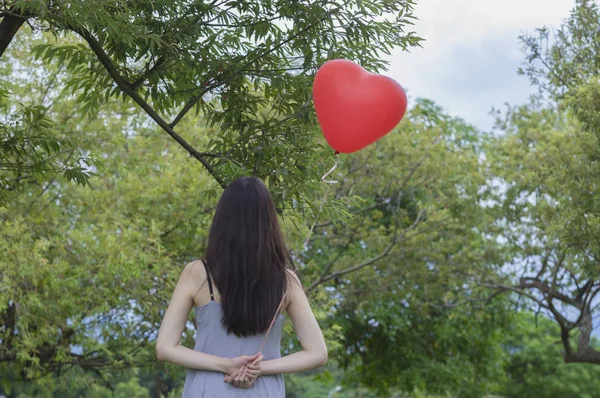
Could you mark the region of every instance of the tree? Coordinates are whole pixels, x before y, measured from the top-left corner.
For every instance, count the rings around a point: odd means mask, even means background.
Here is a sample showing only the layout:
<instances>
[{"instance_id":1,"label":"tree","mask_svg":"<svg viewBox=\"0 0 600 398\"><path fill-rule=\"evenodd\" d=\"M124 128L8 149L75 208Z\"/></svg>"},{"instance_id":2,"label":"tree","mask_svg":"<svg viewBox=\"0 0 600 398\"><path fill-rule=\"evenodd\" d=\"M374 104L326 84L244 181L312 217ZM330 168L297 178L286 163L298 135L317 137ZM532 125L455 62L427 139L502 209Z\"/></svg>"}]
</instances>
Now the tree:
<instances>
[{"instance_id":1,"label":"tree","mask_svg":"<svg viewBox=\"0 0 600 398\"><path fill-rule=\"evenodd\" d=\"M37 31L49 32L56 36L80 39L73 43L51 42L37 47L36 54L46 61L58 60L71 74L63 86L65 93L76 95L82 112L95 114L102 103L113 98L130 99L205 168L221 186L237 176L251 173L273 180L272 189L291 199L305 185L314 181L320 172L312 173L312 165L327 153L320 139L311 107L311 85L315 71L324 61L334 58L351 59L374 71L380 70L387 64L380 56L398 46L405 49L419 44L420 39L404 29L412 23L413 0L394 2L369 0L350 5L329 0L293 2L265 0L257 1L144 1L104 0L95 2L92 9L86 1L13 0L4 2L0 8L0 57L17 34L20 26L26 22ZM196 150L189 135L174 131L189 111L202 112L208 124L220 128L220 133L205 145L206 150Z\"/></svg>"},{"instance_id":2,"label":"tree","mask_svg":"<svg viewBox=\"0 0 600 398\"><path fill-rule=\"evenodd\" d=\"M591 398L600 396L600 368L589 364L567 364L560 360L560 344L556 344L556 336L559 332L558 327L554 322L543 316L536 317L533 313L523 312L518 314L514 326L504 342L505 349L508 357L506 366L507 378L505 386L498 392L503 395L516 398L536 396L542 398L576 397Z\"/></svg>"},{"instance_id":3,"label":"tree","mask_svg":"<svg viewBox=\"0 0 600 398\"><path fill-rule=\"evenodd\" d=\"M486 182L480 159L487 137L460 119L450 117L433 101L417 100L398 130L371 147L348 159L333 178L339 181L324 200L325 206L355 195L361 200L347 206L353 217L333 222L324 217L317 221L306 252L302 256L299 265L311 293L329 296L324 307L332 308L326 329L340 331L342 343L331 349L332 357L339 360L347 375L346 382L351 386L361 385L375 390L378 397L397 391L454 394L461 396L480 396L502 379L499 329L509 324L503 300L489 300L487 290L478 287L475 278L464 277L473 272L494 274L493 264L499 260L480 234L489 219L479 205L481 186Z\"/></svg>"},{"instance_id":4,"label":"tree","mask_svg":"<svg viewBox=\"0 0 600 398\"><path fill-rule=\"evenodd\" d=\"M168 299L166 289L172 288L178 265L198 254L191 251L195 234L185 226L186 218L204 214L210 210L210 200L205 201L208 209L195 204L186 211L172 202L180 203L177 198L193 198L214 188L207 177L180 152L179 156L155 135L151 125L129 104L113 100L103 106L102 117L85 121L74 97L50 89L45 117L54 122L53 137L58 140L70 140L74 153L103 159L102 168L94 171L101 173L90 189L81 189L54 178L28 185L0 209L0 340L0 364L3 384L12 385L16 380L38 378L50 372L63 372L71 366L98 374L106 380L116 372L126 372L132 365L141 366L154 359L151 345L163 307ZM11 89L15 97L27 99L39 87L45 87L46 73L36 73L36 60L22 57L31 43L23 36L22 53L15 54L13 64L29 67L29 75L15 72L11 76ZM165 250L163 242L173 242L180 247L177 258ZM190 235L184 243L172 239L178 236L177 227ZM178 166L165 172L165 159L172 157ZM59 65L55 63L45 65L52 72L58 71ZM203 229L208 219L198 218ZM208 142L209 138L196 135L198 140ZM62 80L66 76L58 72L55 77ZM158 202L162 208L160 212L154 207Z\"/></svg>"},{"instance_id":5,"label":"tree","mask_svg":"<svg viewBox=\"0 0 600 398\"><path fill-rule=\"evenodd\" d=\"M110 383L94 383L93 377L77 368L71 368L58 377L51 375L45 376L40 379L31 380L26 382L18 382L4 387L0 386L0 394L9 398L50 398L55 397L70 398L74 398L83 396L93 398L148 398L151 396L159 396L158 394L150 395L151 385L141 377L134 376L122 376L113 378Z\"/></svg>"},{"instance_id":6,"label":"tree","mask_svg":"<svg viewBox=\"0 0 600 398\"><path fill-rule=\"evenodd\" d=\"M600 8L594 0L576 0L574 8L568 18L556 32L552 32L548 27L539 28L534 35L522 35L521 39L527 56L527 64L519 72L524 75L528 76L532 84L549 100L572 113L579 121L583 123L583 127L591 131L596 131L599 124L597 100L599 94L597 78L600 68L600 43L597 36L597 30L600 26Z\"/></svg>"},{"instance_id":7,"label":"tree","mask_svg":"<svg viewBox=\"0 0 600 398\"><path fill-rule=\"evenodd\" d=\"M510 113L508 125L512 130L498 140L498 145L493 147L494 157L499 161L495 166L495 177L504 183L496 185L497 203L497 231L504 237L510 256L504 269L507 280L497 283L486 283L491 287L498 287L519 295L525 303L553 318L560 327L565 361L600 363L600 353L589 345L594 326L594 314L597 309L600 284L596 274L598 246L594 231L599 208L594 188L599 164L588 161L590 152L598 148L595 135L579 130L575 121L561 122L561 116L553 110L536 110L521 106ZM572 338L578 339L576 347L572 347Z\"/></svg>"},{"instance_id":8,"label":"tree","mask_svg":"<svg viewBox=\"0 0 600 398\"><path fill-rule=\"evenodd\" d=\"M503 272L507 278L501 281L484 281L483 285L515 293L521 303L554 319L559 327L565 361L600 364L600 352L590 344L598 309L600 289L598 260L600 255L600 207L597 178L600 172L600 148L595 120L599 111L591 99L598 70L596 33L600 23L598 7L593 1L581 0L556 35L556 42L546 48L549 31L543 28L536 36L522 37L528 53L528 66L523 70L541 90L540 96L526 106L510 107L499 121L498 128L502 132L488 150L490 162L490 193L488 205L496 220L488 231L504 240L508 253Z\"/></svg>"}]
</instances>

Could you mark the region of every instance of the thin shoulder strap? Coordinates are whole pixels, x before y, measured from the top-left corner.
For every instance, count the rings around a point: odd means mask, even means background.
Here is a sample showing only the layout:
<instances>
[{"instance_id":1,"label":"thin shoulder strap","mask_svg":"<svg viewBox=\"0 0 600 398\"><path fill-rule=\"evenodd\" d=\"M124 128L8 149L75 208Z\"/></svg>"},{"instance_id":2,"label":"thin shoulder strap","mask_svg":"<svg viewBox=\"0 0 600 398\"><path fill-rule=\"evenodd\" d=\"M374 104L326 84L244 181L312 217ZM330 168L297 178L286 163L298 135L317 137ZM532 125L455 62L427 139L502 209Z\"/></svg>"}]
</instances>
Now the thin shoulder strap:
<instances>
[{"instance_id":1,"label":"thin shoulder strap","mask_svg":"<svg viewBox=\"0 0 600 398\"><path fill-rule=\"evenodd\" d=\"M214 301L214 296L212 280L210 274L208 266L206 261L203 261L204 266L206 271L207 279L209 287L210 297L211 297L211 301Z\"/></svg>"},{"instance_id":2,"label":"thin shoulder strap","mask_svg":"<svg viewBox=\"0 0 600 398\"><path fill-rule=\"evenodd\" d=\"M271 330L278 316L286 297L287 293L287 290L283 295L281 300L276 311L268 329L263 340L263 342L259 351L261 354L263 350L267 340L269 333Z\"/></svg>"}]
</instances>

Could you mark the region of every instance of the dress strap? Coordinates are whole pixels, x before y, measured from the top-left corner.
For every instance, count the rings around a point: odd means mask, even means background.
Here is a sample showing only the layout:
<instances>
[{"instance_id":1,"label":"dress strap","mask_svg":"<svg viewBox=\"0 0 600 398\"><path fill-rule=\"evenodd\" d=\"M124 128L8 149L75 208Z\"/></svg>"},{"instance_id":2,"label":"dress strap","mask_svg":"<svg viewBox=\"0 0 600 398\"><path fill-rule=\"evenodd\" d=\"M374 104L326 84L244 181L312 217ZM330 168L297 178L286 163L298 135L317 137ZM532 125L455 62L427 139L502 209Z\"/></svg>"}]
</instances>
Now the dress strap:
<instances>
[{"instance_id":1,"label":"dress strap","mask_svg":"<svg viewBox=\"0 0 600 398\"><path fill-rule=\"evenodd\" d=\"M210 274L208 266L206 261L203 261L204 266L206 271L207 279L209 287L210 297L211 297L211 301L214 301L214 296L212 280Z\"/></svg>"}]
</instances>

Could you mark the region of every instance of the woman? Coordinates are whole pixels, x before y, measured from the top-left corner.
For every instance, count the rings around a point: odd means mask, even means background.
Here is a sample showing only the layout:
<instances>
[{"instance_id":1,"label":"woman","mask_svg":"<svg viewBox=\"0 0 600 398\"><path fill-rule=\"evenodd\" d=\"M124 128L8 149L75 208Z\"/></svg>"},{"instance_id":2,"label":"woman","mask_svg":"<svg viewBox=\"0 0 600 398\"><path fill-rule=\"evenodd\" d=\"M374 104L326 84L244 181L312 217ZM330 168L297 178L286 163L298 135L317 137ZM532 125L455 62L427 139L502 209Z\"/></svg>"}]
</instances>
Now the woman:
<instances>
[{"instance_id":1,"label":"woman","mask_svg":"<svg viewBox=\"0 0 600 398\"><path fill-rule=\"evenodd\" d=\"M222 398L227 397L285 397L283 374L303 371L325 365L327 358L327 349L321 332L300 282L293 271L293 265L282 235L273 201L265 185L257 178L243 177L230 184L220 198L210 229L205 261L197 260L187 265L182 272L160 327L156 348L157 359L188 368L183 397ZM283 323L283 312L288 312L302 347L302 351L283 357L280 353L280 343ZM191 308L195 310L197 332L194 350L179 345Z\"/></svg>"}]
</instances>

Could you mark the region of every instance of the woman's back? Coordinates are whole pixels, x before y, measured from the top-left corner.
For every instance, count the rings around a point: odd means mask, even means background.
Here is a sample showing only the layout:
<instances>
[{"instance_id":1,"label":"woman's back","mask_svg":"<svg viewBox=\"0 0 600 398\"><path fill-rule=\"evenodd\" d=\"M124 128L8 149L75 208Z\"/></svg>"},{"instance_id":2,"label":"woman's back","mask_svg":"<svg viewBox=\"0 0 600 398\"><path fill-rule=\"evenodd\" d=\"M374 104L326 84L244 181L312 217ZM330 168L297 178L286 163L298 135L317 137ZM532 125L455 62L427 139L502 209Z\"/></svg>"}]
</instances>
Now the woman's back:
<instances>
[{"instance_id":1,"label":"woman's back","mask_svg":"<svg viewBox=\"0 0 600 398\"><path fill-rule=\"evenodd\" d=\"M273 314L274 319L272 328L269 332L246 337L239 337L232 333L228 333L222 321L223 313L219 293L214 286L212 279L205 265L199 260L192 264L194 270L192 274L196 282L202 281L194 298L194 303L196 334L194 350L208 354L226 358L232 358L244 355L252 356L261 350L265 360L281 358L280 344L284 319L283 314ZM183 394L183 398L232 397L285 397L284 379L282 375L270 375L258 379L252 388L247 390L242 390L224 381L223 375L217 372L199 371L188 369Z\"/></svg>"},{"instance_id":2,"label":"woman's back","mask_svg":"<svg viewBox=\"0 0 600 398\"><path fill-rule=\"evenodd\" d=\"M260 349L265 338L264 334L247 337L238 337L233 334L228 334L221 321L222 317L221 305L216 301L212 301L207 304L195 308L195 314L197 331L194 350L221 357L232 358L244 355L250 356L256 354ZM188 370L183 393L183 398L260 397L279 398L285 396L284 380L282 375L270 375L259 378L251 389L242 390L224 381L223 374L216 372L210 372L194 370ZM280 345L284 316L279 313L266 339L262 353L266 360L281 358Z\"/></svg>"}]
</instances>

